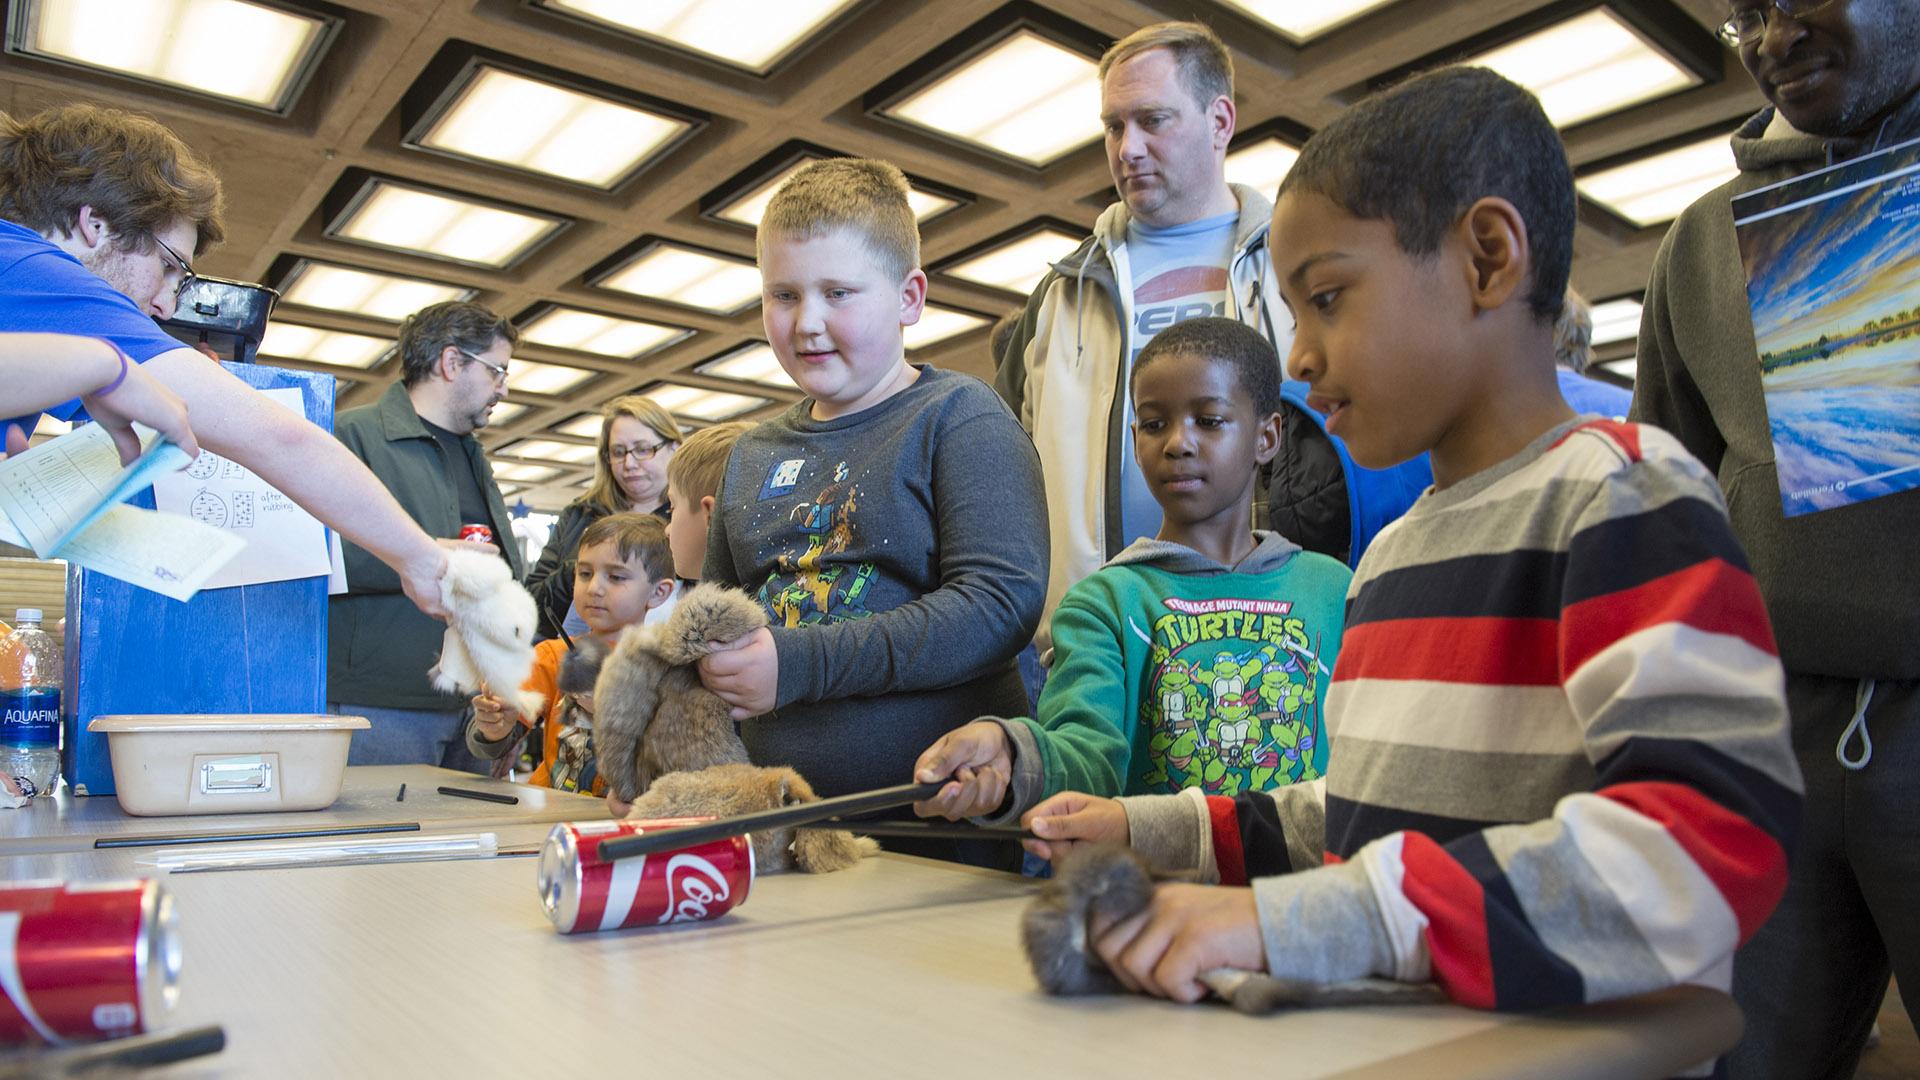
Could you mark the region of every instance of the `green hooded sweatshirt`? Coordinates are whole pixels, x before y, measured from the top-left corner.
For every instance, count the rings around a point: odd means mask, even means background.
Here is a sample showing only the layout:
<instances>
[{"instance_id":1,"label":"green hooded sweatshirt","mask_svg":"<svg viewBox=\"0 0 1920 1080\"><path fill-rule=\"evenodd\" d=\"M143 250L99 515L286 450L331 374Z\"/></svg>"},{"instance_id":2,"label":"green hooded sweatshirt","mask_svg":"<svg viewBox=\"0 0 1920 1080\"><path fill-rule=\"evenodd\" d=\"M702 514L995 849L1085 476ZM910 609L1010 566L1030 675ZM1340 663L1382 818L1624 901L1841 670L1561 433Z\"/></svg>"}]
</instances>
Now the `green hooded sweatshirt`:
<instances>
[{"instance_id":1,"label":"green hooded sweatshirt","mask_svg":"<svg viewBox=\"0 0 1920 1080\"><path fill-rule=\"evenodd\" d=\"M1067 592L1053 618L1053 657L1036 718L1002 720L1015 753L1009 802L988 823L1009 822L1049 795L1070 789L1103 796L1175 792L1192 786L1225 796L1315 779L1325 774L1328 750L1323 707L1343 628L1349 570L1337 560L1303 550L1273 532L1256 532L1256 548L1236 566L1224 566L1179 543L1140 539Z\"/></svg>"}]
</instances>

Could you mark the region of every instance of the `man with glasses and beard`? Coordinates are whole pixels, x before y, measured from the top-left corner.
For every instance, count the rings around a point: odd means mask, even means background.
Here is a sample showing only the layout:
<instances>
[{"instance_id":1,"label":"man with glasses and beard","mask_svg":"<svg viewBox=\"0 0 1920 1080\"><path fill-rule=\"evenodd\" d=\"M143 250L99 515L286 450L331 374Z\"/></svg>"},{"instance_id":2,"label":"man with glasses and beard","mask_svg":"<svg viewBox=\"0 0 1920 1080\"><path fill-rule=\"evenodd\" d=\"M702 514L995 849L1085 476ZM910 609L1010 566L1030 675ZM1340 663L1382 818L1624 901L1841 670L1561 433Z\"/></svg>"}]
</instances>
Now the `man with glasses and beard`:
<instances>
[{"instance_id":1,"label":"man with glasses and beard","mask_svg":"<svg viewBox=\"0 0 1920 1080\"><path fill-rule=\"evenodd\" d=\"M484 451L472 434L487 424L493 407L505 397L509 357L519 335L510 322L476 302L447 302L429 306L407 317L397 337L402 376L376 403L342 412L335 423L337 438L366 465L428 535L452 539L483 526L483 539L497 544L517 580L524 575L523 554L511 536L510 519ZM427 678L442 645L443 628L408 605L395 576L370 553L351 543L343 544L348 592L330 598L327 702L333 712L369 717L373 728L354 733L348 764L428 764L479 772L490 770L467 751L463 735L467 700L435 690Z\"/></svg>"},{"instance_id":2,"label":"man with glasses and beard","mask_svg":"<svg viewBox=\"0 0 1920 1080\"><path fill-rule=\"evenodd\" d=\"M1664 427L1719 475L1734 526L1762 590L1786 674L1793 738L1806 789L1803 824L1787 890L1771 918L1736 956L1733 987L1747 1020L1745 1039L1724 1062L1735 1077L1852 1077L1891 971L1904 989L1907 1013L1920 1024L1920 644L1920 563L1912 546L1920 527L1920 491L1906 491L1790 519L1783 516L1774 451L1730 197L1920 137L1920 0L1733 0L1720 31L1771 103L1734 133L1732 147L1741 175L1688 207L1664 238L1646 295L1631 419ZM1678 716L1675 749L1684 751L1685 716Z\"/></svg>"},{"instance_id":3,"label":"man with glasses and beard","mask_svg":"<svg viewBox=\"0 0 1920 1080\"><path fill-rule=\"evenodd\" d=\"M92 385L85 395L45 410L58 419L84 418L85 402L100 411L125 457L138 452L123 423L133 401L148 418L185 409L198 444L245 465L366 552L418 620L444 614L438 582L446 566L446 555L362 466L319 428L274 403L162 330L153 320L170 317L180 292L193 277L190 259L223 239L221 181L200 158L162 124L122 111L78 104L52 108L23 120L0 114L0 331L81 335L94 376L61 379L63 385ZM0 436L8 453L25 450L40 413L0 419ZM65 349L61 363L81 362Z\"/></svg>"}]
</instances>

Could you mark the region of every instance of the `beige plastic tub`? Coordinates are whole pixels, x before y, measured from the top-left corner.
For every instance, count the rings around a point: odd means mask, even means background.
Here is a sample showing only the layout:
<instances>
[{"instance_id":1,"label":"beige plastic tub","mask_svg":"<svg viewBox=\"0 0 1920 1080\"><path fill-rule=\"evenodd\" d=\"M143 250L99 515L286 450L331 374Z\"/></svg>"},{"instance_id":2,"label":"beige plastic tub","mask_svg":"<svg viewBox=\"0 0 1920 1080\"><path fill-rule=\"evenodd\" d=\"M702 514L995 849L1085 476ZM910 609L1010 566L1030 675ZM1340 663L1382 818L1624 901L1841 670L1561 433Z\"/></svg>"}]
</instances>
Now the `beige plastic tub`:
<instances>
[{"instance_id":1,"label":"beige plastic tub","mask_svg":"<svg viewBox=\"0 0 1920 1080\"><path fill-rule=\"evenodd\" d=\"M372 726L365 717L318 714L242 715L188 714L184 715L102 715L89 722L88 730L107 734L117 797L124 812L141 816L316 810L331 805L340 795L352 732Z\"/></svg>"}]
</instances>

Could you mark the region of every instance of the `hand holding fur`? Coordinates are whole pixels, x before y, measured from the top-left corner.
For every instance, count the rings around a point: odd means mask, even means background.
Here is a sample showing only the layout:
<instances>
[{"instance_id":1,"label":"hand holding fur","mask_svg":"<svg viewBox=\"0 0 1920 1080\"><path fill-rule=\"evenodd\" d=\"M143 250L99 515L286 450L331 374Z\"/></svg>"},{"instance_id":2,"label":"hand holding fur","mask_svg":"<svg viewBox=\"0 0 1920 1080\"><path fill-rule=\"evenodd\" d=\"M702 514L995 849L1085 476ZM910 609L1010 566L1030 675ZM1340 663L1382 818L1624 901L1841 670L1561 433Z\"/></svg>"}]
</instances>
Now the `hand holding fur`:
<instances>
[{"instance_id":1,"label":"hand holding fur","mask_svg":"<svg viewBox=\"0 0 1920 1080\"><path fill-rule=\"evenodd\" d=\"M1157 882L1180 878L1155 871L1140 854L1120 844L1101 843L1076 847L1056 862L1054 877L1048 880L1023 917L1023 945L1039 983L1049 993L1064 995L1120 992L1122 985L1102 961L1089 938L1089 925L1097 919L1104 925L1122 921L1149 908ZM1259 1014L1287 1008L1364 1004L1417 1004L1445 1002L1445 994L1434 984L1406 984L1372 977L1331 984L1276 979L1266 973L1218 967L1201 973L1198 981L1242 1013Z\"/></svg>"},{"instance_id":2,"label":"hand holding fur","mask_svg":"<svg viewBox=\"0 0 1920 1080\"><path fill-rule=\"evenodd\" d=\"M614 797L631 803L662 775L726 763L747 763L747 754L734 729L728 706L702 685L694 662L711 652L713 643L731 640L766 625L765 611L743 592L706 583L687 591L664 623L629 625L600 662L592 684L595 702L594 740L600 773ZM585 679L583 671L565 675L570 680Z\"/></svg>"},{"instance_id":3,"label":"hand holding fur","mask_svg":"<svg viewBox=\"0 0 1920 1080\"><path fill-rule=\"evenodd\" d=\"M513 579L510 570L497 553L448 549L446 570L439 582L442 602L449 613L440 661L428 673L433 686L446 692L467 694L490 692L527 716L538 716L545 703L544 695L522 689L532 670L536 609L531 595Z\"/></svg>"}]
</instances>

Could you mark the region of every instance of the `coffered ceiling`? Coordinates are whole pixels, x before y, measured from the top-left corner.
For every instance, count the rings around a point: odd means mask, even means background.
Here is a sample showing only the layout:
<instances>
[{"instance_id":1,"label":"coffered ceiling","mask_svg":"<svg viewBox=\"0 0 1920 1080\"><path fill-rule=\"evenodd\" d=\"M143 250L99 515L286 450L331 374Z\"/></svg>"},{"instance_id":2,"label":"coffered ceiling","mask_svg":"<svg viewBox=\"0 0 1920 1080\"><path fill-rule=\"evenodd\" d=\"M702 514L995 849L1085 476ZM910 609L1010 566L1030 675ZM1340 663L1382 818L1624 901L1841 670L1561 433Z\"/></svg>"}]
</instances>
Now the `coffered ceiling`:
<instances>
[{"instance_id":1,"label":"coffered ceiling","mask_svg":"<svg viewBox=\"0 0 1920 1080\"><path fill-rule=\"evenodd\" d=\"M1614 329L1602 357L1630 359L1637 298L1671 214L1732 167L1724 136L1763 102L1733 54L1711 37L1721 0L1043 0L774 0L343 0L331 4L238 0L9 0L7 54L0 58L0 109L18 114L77 99L132 108L160 118L209 158L226 182L228 242L195 262L210 275L264 282L284 293L261 359L339 375L341 407L370 403L396 375L389 348L398 317L436 299L473 296L523 326L507 399L482 435L513 497L547 509L565 504L591 475L595 410L614 395L647 391L691 423L772 415L797 398L762 343L751 224L779 177L809 158L850 153L893 160L914 181L933 311L908 339L915 358L991 377L984 332L1113 197L1099 137L1093 62L1107 42L1151 21L1193 17L1211 24L1234 49L1240 122L1229 173L1271 192L1301 140L1370 88L1447 59L1478 58L1535 87L1563 132L1582 191L1574 280ZM88 66L103 61L149 73L138 79Z\"/></svg>"}]
</instances>

